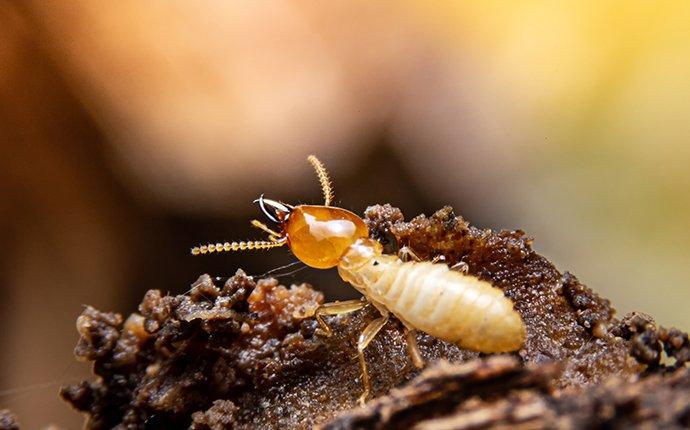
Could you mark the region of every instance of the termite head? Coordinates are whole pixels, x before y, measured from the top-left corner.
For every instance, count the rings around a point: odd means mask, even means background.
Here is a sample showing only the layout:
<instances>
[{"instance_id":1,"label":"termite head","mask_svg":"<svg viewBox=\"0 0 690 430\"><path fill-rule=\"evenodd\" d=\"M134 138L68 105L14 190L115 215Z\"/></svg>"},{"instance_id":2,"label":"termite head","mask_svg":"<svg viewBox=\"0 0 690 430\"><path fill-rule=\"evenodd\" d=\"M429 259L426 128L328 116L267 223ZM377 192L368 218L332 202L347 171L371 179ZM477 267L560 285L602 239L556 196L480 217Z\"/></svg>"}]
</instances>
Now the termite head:
<instances>
[{"instance_id":1,"label":"termite head","mask_svg":"<svg viewBox=\"0 0 690 430\"><path fill-rule=\"evenodd\" d=\"M345 252L359 239L368 236L368 229L363 220L353 213L341 208L327 206L299 205L293 210L284 226L283 233L293 254L304 263L312 267L325 269L336 266Z\"/></svg>"},{"instance_id":2,"label":"termite head","mask_svg":"<svg viewBox=\"0 0 690 430\"><path fill-rule=\"evenodd\" d=\"M333 193L326 169L316 157L311 156L307 159L314 166L323 190L325 201L325 205L304 205L292 206L282 202L266 198L262 195L256 200L265 216L277 225L278 231L273 230L257 220L251 220L251 225L269 234L269 241L238 242L201 246L192 249L192 254L202 254L208 252L253 249L267 249L287 244L295 256L308 266L325 269L336 266L349 247L359 239L368 237L368 228L362 219L353 213L344 209L330 206Z\"/></svg>"}]
</instances>

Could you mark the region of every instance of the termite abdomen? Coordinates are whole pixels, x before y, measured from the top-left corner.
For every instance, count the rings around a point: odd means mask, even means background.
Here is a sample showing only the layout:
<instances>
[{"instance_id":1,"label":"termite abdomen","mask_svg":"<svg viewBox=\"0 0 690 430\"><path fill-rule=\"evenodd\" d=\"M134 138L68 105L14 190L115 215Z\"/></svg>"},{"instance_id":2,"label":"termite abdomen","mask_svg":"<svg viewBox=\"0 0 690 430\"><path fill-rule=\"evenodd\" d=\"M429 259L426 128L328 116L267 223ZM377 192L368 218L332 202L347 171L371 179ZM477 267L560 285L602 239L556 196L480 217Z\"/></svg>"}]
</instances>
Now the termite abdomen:
<instances>
[{"instance_id":1,"label":"termite abdomen","mask_svg":"<svg viewBox=\"0 0 690 430\"><path fill-rule=\"evenodd\" d=\"M523 345L525 337L525 326L520 316L513 308L513 303L503 295L501 290L475 277L451 270L444 264L425 262L401 262L397 257L380 254L380 246L374 241L365 239L352 246L339 265L339 272L344 279L351 283L371 301L381 304L409 327L421 330L431 335L459 345L464 348L487 353L515 351Z\"/></svg>"}]
</instances>

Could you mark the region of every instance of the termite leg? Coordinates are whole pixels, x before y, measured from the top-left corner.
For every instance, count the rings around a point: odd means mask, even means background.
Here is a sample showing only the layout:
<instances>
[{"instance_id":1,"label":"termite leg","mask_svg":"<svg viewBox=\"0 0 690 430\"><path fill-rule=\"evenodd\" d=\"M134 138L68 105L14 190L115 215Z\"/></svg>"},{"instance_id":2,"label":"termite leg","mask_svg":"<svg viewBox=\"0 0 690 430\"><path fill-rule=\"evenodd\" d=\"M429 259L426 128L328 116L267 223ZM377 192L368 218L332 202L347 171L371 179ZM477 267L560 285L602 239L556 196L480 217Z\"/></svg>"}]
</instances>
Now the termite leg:
<instances>
[{"instance_id":1,"label":"termite leg","mask_svg":"<svg viewBox=\"0 0 690 430\"><path fill-rule=\"evenodd\" d=\"M417 330L405 327L405 334L408 354L412 362L416 368L420 369L424 367L424 361L422 357L417 344L416 338Z\"/></svg>"},{"instance_id":2,"label":"termite leg","mask_svg":"<svg viewBox=\"0 0 690 430\"><path fill-rule=\"evenodd\" d=\"M252 226L261 230L269 234L269 239L272 241L276 242L280 240L281 238L281 234L271 229L263 223L255 219L250 222Z\"/></svg>"},{"instance_id":3,"label":"termite leg","mask_svg":"<svg viewBox=\"0 0 690 430\"><path fill-rule=\"evenodd\" d=\"M359 336L358 343L358 351L361 373L361 378L364 390L358 401L360 404L364 404L370 393L371 389L370 381L366 364L364 353L364 351L370 342L374 339L381 329L387 322L389 318L388 314L385 314L369 323Z\"/></svg>"},{"instance_id":4,"label":"termite leg","mask_svg":"<svg viewBox=\"0 0 690 430\"><path fill-rule=\"evenodd\" d=\"M450 269L456 271L460 272L464 274L468 274L469 270L469 266L466 262L462 261L458 261L460 262L456 263L450 267Z\"/></svg>"},{"instance_id":5,"label":"termite leg","mask_svg":"<svg viewBox=\"0 0 690 430\"><path fill-rule=\"evenodd\" d=\"M353 312L361 309L370 304L367 301L362 299L355 299L339 302L334 302L322 304L315 310L314 315L321 328L327 336L332 336L332 330L324 320L323 315L338 315Z\"/></svg>"},{"instance_id":6,"label":"termite leg","mask_svg":"<svg viewBox=\"0 0 690 430\"><path fill-rule=\"evenodd\" d=\"M450 266L450 270L457 271L464 274L468 274L469 270L469 267L467 263L463 261L460 261ZM441 254L436 256L430 261L433 263L445 262L446 260L445 256Z\"/></svg>"},{"instance_id":7,"label":"termite leg","mask_svg":"<svg viewBox=\"0 0 690 430\"><path fill-rule=\"evenodd\" d=\"M398 250L398 258L404 262L408 261L413 260L418 262L423 260L412 250L412 249L407 246L404 246Z\"/></svg>"},{"instance_id":8,"label":"termite leg","mask_svg":"<svg viewBox=\"0 0 690 430\"><path fill-rule=\"evenodd\" d=\"M445 256L441 254L437 255L430 261L433 263L445 262L446 260Z\"/></svg>"}]
</instances>

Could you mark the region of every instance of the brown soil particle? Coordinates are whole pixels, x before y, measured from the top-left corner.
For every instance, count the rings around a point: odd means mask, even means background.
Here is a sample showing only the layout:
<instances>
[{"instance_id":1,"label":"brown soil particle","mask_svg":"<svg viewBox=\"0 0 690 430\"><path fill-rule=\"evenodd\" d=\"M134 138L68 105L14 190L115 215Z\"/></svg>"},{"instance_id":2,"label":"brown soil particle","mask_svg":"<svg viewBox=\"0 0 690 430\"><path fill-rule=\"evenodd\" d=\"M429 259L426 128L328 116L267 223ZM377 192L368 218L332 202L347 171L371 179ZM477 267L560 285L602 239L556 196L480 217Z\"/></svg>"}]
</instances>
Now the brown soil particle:
<instances>
[{"instance_id":1,"label":"brown soil particle","mask_svg":"<svg viewBox=\"0 0 690 430\"><path fill-rule=\"evenodd\" d=\"M204 412L199 411L192 414L192 425L189 427L193 430L221 430L234 427L234 417L238 408L230 400L217 400L213 402L213 406Z\"/></svg>"},{"instance_id":2,"label":"brown soil particle","mask_svg":"<svg viewBox=\"0 0 690 430\"><path fill-rule=\"evenodd\" d=\"M662 351L676 362L670 368L679 367L690 361L690 342L688 338L688 334L674 328L669 329L657 326L651 316L642 313L634 312L625 316L614 330L615 335L631 341L631 355L640 362L648 365L652 369L659 367L662 359Z\"/></svg>"},{"instance_id":3,"label":"brown soil particle","mask_svg":"<svg viewBox=\"0 0 690 430\"><path fill-rule=\"evenodd\" d=\"M371 309L328 319L335 335L324 338L311 315L324 297L307 285L284 287L273 279L252 279L240 271L220 287L207 275L198 278L187 295L163 296L157 289L147 292L137 314L127 317L86 308L76 325L81 336L75 352L78 358L94 362L95 380L64 388L61 395L77 409L87 413L86 428L182 428L205 429L238 428L309 428L319 423L328 428L407 428L417 422L421 428L465 428L452 421L462 414L466 423L532 423L545 423L560 416L574 416L581 411L567 408L584 395L601 397L599 403L582 403L602 416L613 407L612 420L632 410L604 397L608 384L596 385L616 375L618 387L678 381L679 387L666 386L669 402L687 386L687 375L625 382L636 375L671 374L672 370L659 364L662 351L675 359L674 369L689 359L688 335L658 327L649 318L633 317L616 320L610 303L579 282L571 273L563 274L530 247L532 240L519 231L495 232L473 228L449 208L405 222L399 209L387 205L369 207L365 214L372 236L383 242L388 253L406 245L425 260L441 255L448 264L464 262L470 273L492 282L513 300L528 329L525 347L513 356L485 357L420 333L417 338L423 357L431 366L420 375L407 358L403 328L396 320L388 323L366 351L375 397L384 396L367 404L364 409L354 409L361 387L354 346L363 327L376 316ZM661 404L652 403L634 406L646 413ZM564 388L568 394L562 399L551 394ZM571 421L576 428L587 423L579 419ZM651 403L642 392L635 399ZM681 417L682 413L675 410L667 416Z\"/></svg>"}]
</instances>

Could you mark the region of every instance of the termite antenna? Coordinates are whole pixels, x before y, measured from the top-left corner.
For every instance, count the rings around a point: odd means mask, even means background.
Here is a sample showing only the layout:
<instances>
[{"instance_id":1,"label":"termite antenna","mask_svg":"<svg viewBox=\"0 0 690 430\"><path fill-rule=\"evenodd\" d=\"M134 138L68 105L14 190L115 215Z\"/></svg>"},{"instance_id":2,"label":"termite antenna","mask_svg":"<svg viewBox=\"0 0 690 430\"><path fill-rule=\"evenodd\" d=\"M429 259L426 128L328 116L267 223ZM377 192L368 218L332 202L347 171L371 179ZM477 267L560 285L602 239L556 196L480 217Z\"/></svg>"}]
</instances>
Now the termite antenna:
<instances>
[{"instance_id":1,"label":"termite antenna","mask_svg":"<svg viewBox=\"0 0 690 430\"><path fill-rule=\"evenodd\" d=\"M264 250L284 246L287 242L284 238L283 240L269 241L251 241L229 242L203 245L195 247L191 249L191 255L197 255L218 252L225 252L249 250Z\"/></svg>"},{"instance_id":2,"label":"termite antenna","mask_svg":"<svg viewBox=\"0 0 690 430\"><path fill-rule=\"evenodd\" d=\"M308 161L313 167L317 175L322 188L323 193L325 202L324 206L329 206L334 196L334 195L330 178L326 169L322 162L316 157L313 155L308 155Z\"/></svg>"}]
</instances>

